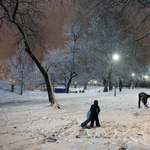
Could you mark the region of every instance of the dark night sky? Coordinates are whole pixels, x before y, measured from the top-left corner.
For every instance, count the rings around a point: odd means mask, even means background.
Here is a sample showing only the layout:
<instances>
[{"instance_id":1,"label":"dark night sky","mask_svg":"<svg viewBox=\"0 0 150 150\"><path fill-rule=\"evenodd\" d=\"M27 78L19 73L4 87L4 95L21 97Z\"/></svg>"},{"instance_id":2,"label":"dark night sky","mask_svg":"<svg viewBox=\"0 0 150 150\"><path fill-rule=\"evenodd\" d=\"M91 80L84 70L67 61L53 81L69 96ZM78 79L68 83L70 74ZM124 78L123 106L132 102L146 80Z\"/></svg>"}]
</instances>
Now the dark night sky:
<instances>
[{"instance_id":1,"label":"dark night sky","mask_svg":"<svg viewBox=\"0 0 150 150\"><path fill-rule=\"evenodd\" d=\"M4 41L0 42L0 60L6 59L7 58L15 52L15 48L13 46L14 43L12 42L14 41L13 38L14 37L8 36L9 37L6 36L1 39Z\"/></svg>"},{"instance_id":2,"label":"dark night sky","mask_svg":"<svg viewBox=\"0 0 150 150\"><path fill-rule=\"evenodd\" d=\"M50 40L51 41L47 44L49 48L55 47L53 48L59 48L63 47L64 43L64 39L60 36L62 36L62 24L61 24L57 22L54 23L50 25L49 23L48 28L52 31L49 38ZM14 38L13 37L9 35L10 36L6 36L1 40L3 40L2 44L0 41L0 60L3 60L9 57L13 54L15 54L15 47L13 46L14 42Z\"/></svg>"},{"instance_id":3,"label":"dark night sky","mask_svg":"<svg viewBox=\"0 0 150 150\"><path fill-rule=\"evenodd\" d=\"M64 44L65 42L63 36L62 38L63 30L63 26L65 22L67 24L70 19L76 18L76 7L71 7L67 5L64 10L64 12L62 12L58 9L59 7L56 10L55 8L56 13L54 17L53 15L54 18L50 17L50 18L46 20L45 25L46 23L46 28L49 28L51 32L51 34L49 36L49 41L51 42L47 42L46 46L50 47L48 48L50 49L54 47L55 49L60 48L64 48ZM15 47L13 45L15 40L13 39L15 38L9 35L5 35L5 39L0 33L0 38L2 38L3 42L1 43L0 41L0 62L5 59L10 57L13 54L15 54ZM51 14L50 13L48 10L46 13L47 16ZM59 20L63 20L63 22L61 21Z\"/></svg>"},{"instance_id":4,"label":"dark night sky","mask_svg":"<svg viewBox=\"0 0 150 150\"><path fill-rule=\"evenodd\" d=\"M63 31L63 27L64 23L67 24L70 19L76 18L76 6L69 7L71 6L67 5L64 10L64 11L61 12L59 9L59 7L56 9L55 10L56 12L54 17L53 15L53 19L50 15L50 18L45 20L47 21L44 23L46 24L46 28L49 28L51 32L50 36L49 37L49 41L51 42L47 42L46 46L50 47L48 48L50 49L54 47L55 49L58 48L64 48L64 44L65 42L63 36L62 38ZM2 38L3 42L1 43L0 41L0 61L4 60L4 59L8 58L13 54L15 54L15 47L13 47L14 42L14 38L10 36L6 37L6 34L4 39L0 33L0 38ZM52 11L47 11L46 14L47 16L51 14L49 13ZM62 20L64 21L59 21Z\"/></svg>"}]
</instances>

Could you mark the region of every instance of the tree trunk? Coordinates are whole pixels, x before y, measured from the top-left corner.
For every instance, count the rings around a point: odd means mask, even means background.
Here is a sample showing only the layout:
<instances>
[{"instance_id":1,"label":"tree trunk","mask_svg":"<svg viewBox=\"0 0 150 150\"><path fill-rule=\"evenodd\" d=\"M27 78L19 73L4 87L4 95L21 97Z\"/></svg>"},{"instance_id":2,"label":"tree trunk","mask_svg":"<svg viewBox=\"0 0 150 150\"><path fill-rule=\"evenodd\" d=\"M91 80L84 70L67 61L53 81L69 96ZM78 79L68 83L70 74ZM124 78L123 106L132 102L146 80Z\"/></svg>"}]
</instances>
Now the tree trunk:
<instances>
[{"instance_id":1,"label":"tree trunk","mask_svg":"<svg viewBox=\"0 0 150 150\"><path fill-rule=\"evenodd\" d=\"M69 89L72 79L78 75L75 73L73 74L71 73L70 77L66 86L66 93L69 93Z\"/></svg>"},{"instance_id":2,"label":"tree trunk","mask_svg":"<svg viewBox=\"0 0 150 150\"><path fill-rule=\"evenodd\" d=\"M119 91L121 92L123 85L122 80L120 80L119 83Z\"/></svg>"},{"instance_id":3,"label":"tree trunk","mask_svg":"<svg viewBox=\"0 0 150 150\"><path fill-rule=\"evenodd\" d=\"M87 81L84 85L84 89L87 89L88 82L87 84Z\"/></svg>"},{"instance_id":4,"label":"tree trunk","mask_svg":"<svg viewBox=\"0 0 150 150\"><path fill-rule=\"evenodd\" d=\"M110 79L110 74L111 76L112 69L110 69L107 80L106 81L103 92L108 92L108 91L107 87Z\"/></svg>"},{"instance_id":5,"label":"tree trunk","mask_svg":"<svg viewBox=\"0 0 150 150\"><path fill-rule=\"evenodd\" d=\"M47 72L43 66L32 52L30 49L30 48L27 42L25 41L24 40L26 51L35 63L43 75L45 80L46 85L49 99L49 104L50 102L53 107L56 102L57 106L58 107L59 107L58 103L57 103L55 98L54 95L52 85L50 79L49 73Z\"/></svg>"},{"instance_id":6,"label":"tree trunk","mask_svg":"<svg viewBox=\"0 0 150 150\"><path fill-rule=\"evenodd\" d=\"M111 79L109 82L109 91L111 91L113 87L112 84Z\"/></svg>"},{"instance_id":7,"label":"tree trunk","mask_svg":"<svg viewBox=\"0 0 150 150\"><path fill-rule=\"evenodd\" d=\"M44 77L47 89L49 101L50 104L51 102L51 106L54 106L55 103L56 105L59 109L59 105L56 100L54 95L52 85L51 83L49 74L44 67L37 58L33 52L32 52L28 42L28 40L24 31L18 23L13 20L12 22L16 25L19 31L22 35L24 40L25 48L25 50L31 58L35 63L43 75L43 77Z\"/></svg>"},{"instance_id":8,"label":"tree trunk","mask_svg":"<svg viewBox=\"0 0 150 150\"><path fill-rule=\"evenodd\" d=\"M107 85L107 81L104 77L104 88L103 92L108 92Z\"/></svg>"},{"instance_id":9,"label":"tree trunk","mask_svg":"<svg viewBox=\"0 0 150 150\"><path fill-rule=\"evenodd\" d=\"M69 89L72 79L73 78L70 78L66 86L66 93L69 93Z\"/></svg>"}]
</instances>

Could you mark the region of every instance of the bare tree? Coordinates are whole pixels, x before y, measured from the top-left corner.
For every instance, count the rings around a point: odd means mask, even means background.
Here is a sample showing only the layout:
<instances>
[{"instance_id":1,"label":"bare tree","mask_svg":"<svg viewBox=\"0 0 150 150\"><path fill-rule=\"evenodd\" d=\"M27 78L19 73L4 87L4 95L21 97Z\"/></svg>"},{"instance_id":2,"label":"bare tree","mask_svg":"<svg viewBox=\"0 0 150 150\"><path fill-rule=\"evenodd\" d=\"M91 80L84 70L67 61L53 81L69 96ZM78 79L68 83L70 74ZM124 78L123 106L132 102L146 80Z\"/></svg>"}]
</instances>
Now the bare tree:
<instances>
[{"instance_id":1,"label":"bare tree","mask_svg":"<svg viewBox=\"0 0 150 150\"><path fill-rule=\"evenodd\" d=\"M8 76L9 76L10 80L11 79L20 85L21 85L21 86L23 90L24 85L28 85L29 81L30 83L31 76L30 76L32 72L33 71L31 66L32 66L31 60L28 58L30 58L27 54L24 49L24 45L20 44L19 45L17 50L16 48L16 55L12 55L11 58L12 59L7 59L4 61L6 65L6 66L9 71L10 72Z\"/></svg>"},{"instance_id":2,"label":"bare tree","mask_svg":"<svg viewBox=\"0 0 150 150\"><path fill-rule=\"evenodd\" d=\"M135 48L136 44L133 44L133 40L135 39L135 36L129 32L125 32L122 28L118 28L118 24L111 15L108 20L107 18L103 19L99 17L96 17L90 21L88 28L88 32L85 33L84 37L81 42L83 48L81 56L84 54L84 55L88 55L89 62L88 64L92 70L93 76L90 72L91 77L100 81L105 81L105 86L104 91L108 91L107 88L110 79L115 80L116 75L116 73L118 78L123 78L124 74L126 78L129 76L129 72L132 70L138 70L136 69L135 69L139 64L137 60L139 57L143 58L141 54L141 50L137 47ZM120 62L119 60L116 64L112 58L112 57L114 53L118 53L120 56ZM136 53L136 50L138 50L138 53ZM109 25L107 22L109 20ZM93 65L93 70L92 68Z\"/></svg>"},{"instance_id":3,"label":"bare tree","mask_svg":"<svg viewBox=\"0 0 150 150\"><path fill-rule=\"evenodd\" d=\"M66 25L65 24L65 28L66 32L64 34L67 40L66 45L66 50L67 48L70 53L71 58L70 67L67 67L69 71L70 72L67 80L68 80L67 84L66 85L66 92L69 93L69 88L73 78L77 76L76 69L76 65L75 61L76 53L80 48L79 49L80 45L80 42L79 42L82 35L82 30L83 24L77 25L79 24L71 24L71 26L70 27Z\"/></svg>"},{"instance_id":4,"label":"bare tree","mask_svg":"<svg viewBox=\"0 0 150 150\"><path fill-rule=\"evenodd\" d=\"M122 29L122 33L128 36L131 34L135 37L131 39L130 39L132 43L135 42L134 47L130 47L133 51L132 55L128 53L128 51L123 52L122 62L128 64L128 69L124 65L119 63L120 67L124 74L120 74L118 71L117 74L120 78L128 77L127 81L130 78L132 78L128 75L131 74L131 70L133 70L140 74L138 75L140 76L144 69L142 66L145 65L146 67L146 63L150 63L148 58L149 54L149 37L150 31L149 33L150 13L150 1L148 0L116 0L118 1L110 0L91 0L93 1L87 0L80 0L82 1L78 1L79 6L78 17L83 20L88 22L94 18L98 17L104 20L106 20L106 25L110 24L109 18L112 16L117 23L117 27L115 23L114 26L118 28L119 30ZM121 39L124 43L124 40L125 37ZM107 40L103 43L109 42L109 40ZM111 68L108 72L112 72ZM120 48L122 48L121 44L120 43ZM108 34L111 33L108 30ZM129 56L133 56L129 58ZM125 72L125 68L127 69ZM109 76L110 75L108 75L107 80ZM121 37L120 35L119 38Z\"/></svg>"},{"instance_id":5,"label":"bare tree","mask_svg":"<svg viewBox=\"0 0 150 150\"><path fill-rule=\"evenodd\" d=\"M49 100L49 101L53 107L55 103L58 107L58 104L54 96L49 74L37 57L34 52L38 47L44 48L43 45L46 39L45 37L46 33L44 31L45 28L42 25L42 19L46 19L45 12L45 8L49 6L53 12L54 8L53 6L57 3L60 5L65 6L63 5L63 1L58 1L48 0L50 1L42 0L0 0L0 30L1 34L10 33L15 34L16 38L16 42L17 44L21 41L23 41L25 46L25 50L32 59L39 69L42 74L43 74L47 88Z\"/></svg>"},{"instance_id":6,"label":"bare tree","mask_svg":"<svg viewBox=\"0 0 150 150\"><path fill-rule=\"evenodd\" d=\"M66 86L66 76L65 74L67 69L66 65L71 61L68 58L68 54L69 52L67 50L63 49L56 49L50 50L48 49L45 54L43 65L45 65L45 69L46 67L48 71L54 84L62 85Z\"/></svg>"},{"instance_id":7,"label":"bare tree","mask_svg":"<svg viewBox=\"0 0 150 150\"><path fill-rule=\"evenodd\" d=\"M49 73L54 84L63 85L65 86L66 92L67 93L69 93L69 89L72 79L78 75L75 73L73 73L72 66L72 60L73 62L72 55L72 51L71 51L67 49L59 49L55 50L55 49L52 51L48 50L45 56L45 59L46 67L49 71ZM52 57L54 57L56 58L52 60ZM76 58L73 60L76 61ZM76 63L74 62L74 66Z\"/></svg>"},{"instance_id":8,"label":"bare tree","mask_svg":"<svg viewBox=\"0 0 150 150\"><path fill-rule=\"evenodd\" d=\"M16 54L11 56L11 57L5 60L4 61L6 67L9 72L7 75L7 78L11 79L13 81L17 84L19 84L22 88L22 92L24 89L24 87L27 87L32 89L41 84L41 77L44 80L42 76L42 75L37 67L32 61L28 54L25 51L23 42L21 45L21 42L18 46L18 48L16 50Z\"/></svg>"},{"instance_id":9,"label":"bare tree","mask_svg":"<svg viewBox=\"0 0 150 150\"><path fill-rule=\"evenodd\" d=\"M135 41L138 41L144 38L149 37L150 32L149 32L150 12L150 1L148 0L116 0L118 1L110 0L92 0L94 1L86 0L80 0L82 1L78 1L79 9L79 18L90 19L96 16L103 17L109 17L110 15L114 15L119 21L120 26L124 27L124 29L130 29L133 34L133 32L137 34L138 34L137 40L136 38Z\"/></svg>"}]
</instances>

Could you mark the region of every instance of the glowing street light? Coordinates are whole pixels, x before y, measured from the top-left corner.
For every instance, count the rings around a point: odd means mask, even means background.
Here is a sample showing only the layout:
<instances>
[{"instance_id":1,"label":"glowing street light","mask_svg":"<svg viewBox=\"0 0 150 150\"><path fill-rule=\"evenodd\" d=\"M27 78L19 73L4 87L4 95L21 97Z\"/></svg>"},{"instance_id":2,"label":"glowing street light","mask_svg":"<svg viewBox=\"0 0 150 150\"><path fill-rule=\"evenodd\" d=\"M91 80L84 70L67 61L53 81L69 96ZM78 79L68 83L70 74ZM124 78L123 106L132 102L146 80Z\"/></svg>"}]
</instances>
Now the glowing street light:
<instances>
[{"instance_id":1,"label":"glowing street light","mask_svg":"<svg viewBox=\"0 0 150 150\"><path fill-rule=\"evenodd\" d=\"M113 57L113 58L116 62L119 58L119 55L118 54L114 54ZM116 96L116 73L115 75L115 87L114 92L114 96Z\"/></svg>"},{"instance_id":2,"label":"glowing street light","mask_svg":"<svg viewBox=\"0 0 150 150\"><path fill-rule=\"evenodd\" d=\"M145 77L147 88L149 88L149 79L148 75L143 76Z\"/></svg>"},{"instance_id":3,"label":"glowing street light","mask_svg":"<svg viewBox=\"0 0 150 150\"><path fill-rule=\"evenodd\" d=\"M136 76L134 75L136 74L132 73L132 77Z\"/></svg>"},{"instance_id":4,"label":"glowing street light","mask_svg":"<svg viewBox=\"0 0 150 150\"><path fill-rule=\"evenodd\" d=\"M119 55L118 54L114 54L113 57L114 60L118 60L119 59Z\"/></svg>"},{"instance_id":5,"label":"glowing street light","mask_svg":"<svg viewBox=\"0 0 150 150\"><path fill-rule=\"evenodd\" d=\"M132 78L133 76L132 81L132 89L134 89L134 79L135 73L132 73Z\"/></svg>"},{"instance_id":6,"label":"glowing street light","mask_svg":"<svg viewBox=\"0 0 150 150\"><path fill-rule=\"evenodd\" d=\"M74 89L75 88L77 87L77 82L75 81Z\"/></svg>"}]
</instances>

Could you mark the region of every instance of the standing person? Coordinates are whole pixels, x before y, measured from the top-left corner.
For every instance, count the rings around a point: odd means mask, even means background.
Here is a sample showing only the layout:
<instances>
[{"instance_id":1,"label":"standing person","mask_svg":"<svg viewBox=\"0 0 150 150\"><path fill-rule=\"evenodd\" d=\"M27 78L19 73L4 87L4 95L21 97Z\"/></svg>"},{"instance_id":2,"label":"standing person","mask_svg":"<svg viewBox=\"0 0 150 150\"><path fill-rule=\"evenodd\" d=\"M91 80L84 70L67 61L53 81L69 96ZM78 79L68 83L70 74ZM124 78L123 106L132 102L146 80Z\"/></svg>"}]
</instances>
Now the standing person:
<instances>
[{"instance_id":1,"label":"standing person","mask_svg":"<svg viewBox=\"0 0 150 150\"><path fill-rule=\"evenodd\" d=\"M98 100L94 100L94 104L90 106L92 107L90 108L91 114L91 122L90 127L93 128L94 122L95 120L96 122L96 126L99 127L101 126L99 122L99 120L98 116L100 111L100 107L98 105Z\"/></svg>"}]
</instances>

